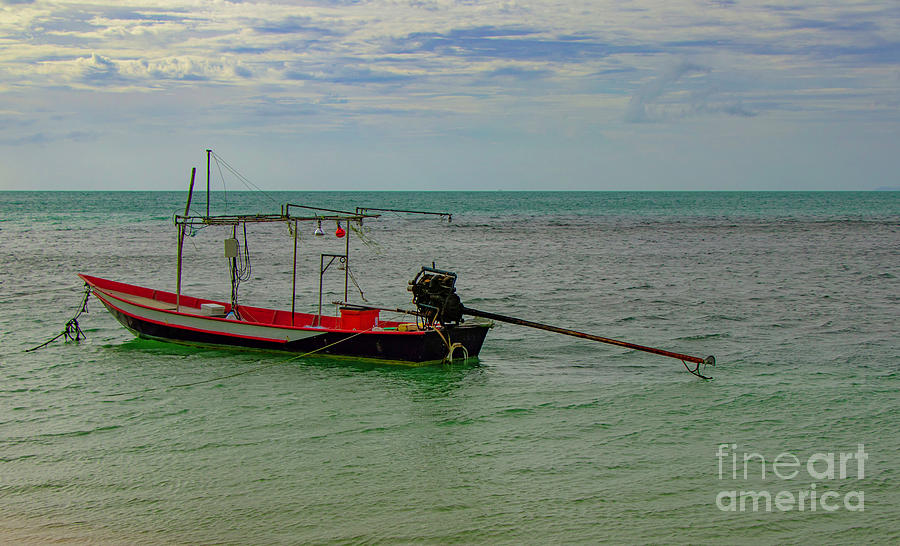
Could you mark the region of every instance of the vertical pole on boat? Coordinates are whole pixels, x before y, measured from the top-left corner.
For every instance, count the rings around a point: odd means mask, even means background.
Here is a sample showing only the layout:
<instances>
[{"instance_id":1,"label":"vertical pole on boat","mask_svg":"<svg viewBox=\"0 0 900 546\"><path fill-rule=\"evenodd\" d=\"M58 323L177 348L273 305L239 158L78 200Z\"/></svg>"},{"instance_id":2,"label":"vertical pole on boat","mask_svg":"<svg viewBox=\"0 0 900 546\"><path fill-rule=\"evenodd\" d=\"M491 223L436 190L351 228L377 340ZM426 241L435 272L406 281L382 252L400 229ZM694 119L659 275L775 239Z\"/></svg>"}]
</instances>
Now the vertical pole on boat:
<instances>
[{"instance_id":1,"label":"vertical pole on boat","mask_svg":"<svg viewBox=\"0 0 900 546\"><path fill-rule=\"evenodd\" d=\"M298 221L294 220L294 246L293 263L292 286L292 294L291 317L291 325L294 325L295 302L296 294L296 281L297 259L298 233Z\"/></svg>"},{"instance_id":2,"label":"vertical pole on boat","mask_svg":"<svg viewBox=\"0 0 900 546\"><path fill-rule=\"evenodd\" d=\"M319 292L318 308L317 321L317 326L321 326L322 306L323 277L325 268L324 263L324 259L325 255L321 253L320 258L320 269Z\"/></svg>"},{"instance_id":3,"label":"vertical pole on boat","mask_svg":"<svg viewBox=\"0 0 900 546\"><path fill-rule=\"evenodd\" d=\"M347 219L347 225L345 247L345 288L344 301L347 302L349 301L348 296L348 280L350 272L349 255L349 246L351 229L350 226L350 221L351 220Z\"/></svg>"},{"instance_id":4,"label":"vertical pole on boat","mask_svg":"<svg viewBox=\"0 0 900 546\"><path fill-rule=\"evenodd\" d=\"M185 224L178 224L178 231L177 264L176 310L176 312L180 312L181 277L182 275L182 264L183 246L185 231ZM194 184L196 171L196 167L193 167L192 170L188 196L185 211L185 217L189 214L190 206Z\"/></svg>"},{"instance_id":5,"label":"vertical pole on boat","mask_svg":"<svg viewBox=\"0 0 900 546\"><path fill-rule=\"evenodd\" d=\"M176 299L176 312L180 312L181 277L182 269L182 259L184 236L184 225L177 225L178 233L177 260Z\"/></svg>"},{"instance_id":6,"label":"vertical pole on boat","mask_svg":"<svg viewBox=\"0 0 900 546\"><path fill-rule=\"evenodd\" d=\"M210 215L210 161L212 149L207 149L207 199L206 216L209 217Z\"/></svg>"}]
</instances>

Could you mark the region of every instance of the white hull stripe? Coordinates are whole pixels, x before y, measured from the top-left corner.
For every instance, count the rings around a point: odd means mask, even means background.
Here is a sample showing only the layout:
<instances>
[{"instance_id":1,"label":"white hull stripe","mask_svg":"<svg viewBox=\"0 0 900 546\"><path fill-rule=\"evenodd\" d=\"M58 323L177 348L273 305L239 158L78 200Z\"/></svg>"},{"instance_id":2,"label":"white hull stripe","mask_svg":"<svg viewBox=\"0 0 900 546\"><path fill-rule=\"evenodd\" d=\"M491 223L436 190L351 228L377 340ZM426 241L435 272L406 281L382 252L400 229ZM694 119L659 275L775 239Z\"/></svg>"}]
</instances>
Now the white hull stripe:
<instances>
[{"instance_id":1,"label":"white hull stripe","mask_svg":"<svg viewBox=\"0 0 900 546\"><path fill-rule=\"evenodd\" d=\"M129 316L152 323L199 332L235 337L285 343L317 336L327 332L323 331L268 326L226 319L183 314L172 311L160 310L139 305L120 299L94 287L93 291L105 304Z\"/></svg>"}]
</instances>

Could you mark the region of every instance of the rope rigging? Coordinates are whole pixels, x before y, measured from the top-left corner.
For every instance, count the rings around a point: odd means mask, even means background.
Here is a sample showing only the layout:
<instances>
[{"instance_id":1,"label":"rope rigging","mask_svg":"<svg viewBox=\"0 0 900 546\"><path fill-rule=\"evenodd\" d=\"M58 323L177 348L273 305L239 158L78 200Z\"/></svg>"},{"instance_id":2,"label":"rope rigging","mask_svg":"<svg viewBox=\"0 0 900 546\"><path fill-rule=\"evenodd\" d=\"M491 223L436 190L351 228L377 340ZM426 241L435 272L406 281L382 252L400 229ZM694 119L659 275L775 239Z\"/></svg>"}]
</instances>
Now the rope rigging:
<instances>
[{"instance_id":1,"label":"rope rigging","mask_svg":"<svg viewBox=\"0 0 900 546\"><path fill-rule=\"evenodd\" d=\"M232 310L237 318L240 318L240 313L238 307L238 295L240 283L250 279L252 270L247 237L246 223L243 223L243 244L234 236L236 248L235 256L231 257L231 296Z\"/></svg>"},{"instance_id":2,"label":"rope rigging","mask_svg":"<svg viewBox=\"0 0 900 546\"><path fill-rule=\"evenodd\" d=\"M348 262L345 266L349 277L352 282L358 291L362 300L363 301L368 303L368 301L365 297L364 293L355 277L352 272L349 266Z\"/></svg>"},{"instance_id":3,"label":"rope rigging","mask_svg":"<svg viewBox=\"0 0 900 546\"><path fill-rule=\"evenodd\" d=\"M32 348L26 350L23 352L31 352L44 347L63 336L66 341L70 341L80 342L81 339L86 339L86 336L79 326L78 319L82 313L88 313L88 302L91 292L90 286L85 283L84 295L78 311L70 320L66 322L65 326L62 332L52 338L41 344Z\"/></svg>"},{"instance_id":4,"label":"rope rigging","mask_svg":"<svg viewBox=\"0 0 900 546\"><path fill-rule=\"evenodd\" d=\"M223 188L224 186L224 177L221 171L221 166L223 166L247 187L251 191L255 190L263 194L270 200L279 205L279 202L255 184L229 164L220 156L214 152L211 151L211 157L215 160L223 181Z\"/></svg>"}]
</instances>

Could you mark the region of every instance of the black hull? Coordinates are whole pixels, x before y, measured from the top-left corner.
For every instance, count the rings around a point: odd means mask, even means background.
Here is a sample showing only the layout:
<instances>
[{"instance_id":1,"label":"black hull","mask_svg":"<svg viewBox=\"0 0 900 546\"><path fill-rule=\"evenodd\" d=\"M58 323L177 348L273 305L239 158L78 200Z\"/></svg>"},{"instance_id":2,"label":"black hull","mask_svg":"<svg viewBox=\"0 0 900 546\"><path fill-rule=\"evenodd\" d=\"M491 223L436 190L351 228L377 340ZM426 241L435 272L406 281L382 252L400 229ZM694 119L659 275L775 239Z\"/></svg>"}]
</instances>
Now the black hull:
<instances>
[{"instance_id":1,"label":"black hull","mask_svg":"<svg viewBox=\"0 0 900 546\"><path fill-rule=\"evenodd\" d=\"M449 356L447 345L436 331L411 334L372 331L354 332L325 330L313 336L288 342L283 342L192 330L153 322L129 315L107 304L108 311L125 327L140 337L157 340L193 345L298 353L313 353L317 355L346 357L387 361L409 365L420 365L444 361ZM452 354L453 360L477 357L491 325L480 323L446 328L443 333L451 344L461 344L466 350L457 347Z\"/></svg>"}]
</instances>

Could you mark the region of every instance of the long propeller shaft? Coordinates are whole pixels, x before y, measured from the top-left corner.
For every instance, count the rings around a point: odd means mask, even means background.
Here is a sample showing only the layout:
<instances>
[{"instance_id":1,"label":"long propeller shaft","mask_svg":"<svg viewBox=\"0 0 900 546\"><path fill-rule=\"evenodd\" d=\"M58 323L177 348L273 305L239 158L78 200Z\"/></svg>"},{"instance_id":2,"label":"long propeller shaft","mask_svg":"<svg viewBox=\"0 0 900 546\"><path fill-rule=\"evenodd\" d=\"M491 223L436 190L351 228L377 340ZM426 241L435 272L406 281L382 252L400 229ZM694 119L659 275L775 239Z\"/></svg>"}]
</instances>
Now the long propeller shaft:
<instances>
[{"instance_id":1,"label":"long propeller shaft","mask_svg":"<svg viewBox=\"0 0 900 546\"><path fill-rule=\"evenodd\" d=\"M463 314L539 329L614 345L656 354L698 364L715 365L715 356L709 356L705 358L697 357L623 341L599 336L564 328L484 311L463 307Z\"/></svg>"}]
</instances>

